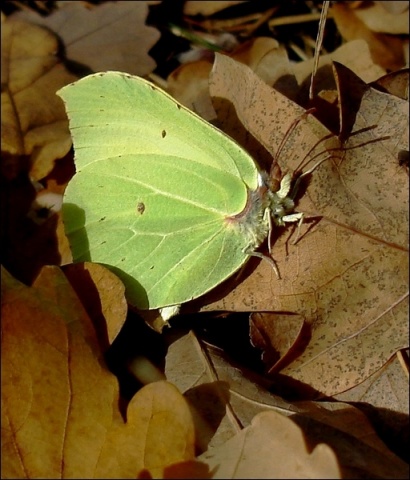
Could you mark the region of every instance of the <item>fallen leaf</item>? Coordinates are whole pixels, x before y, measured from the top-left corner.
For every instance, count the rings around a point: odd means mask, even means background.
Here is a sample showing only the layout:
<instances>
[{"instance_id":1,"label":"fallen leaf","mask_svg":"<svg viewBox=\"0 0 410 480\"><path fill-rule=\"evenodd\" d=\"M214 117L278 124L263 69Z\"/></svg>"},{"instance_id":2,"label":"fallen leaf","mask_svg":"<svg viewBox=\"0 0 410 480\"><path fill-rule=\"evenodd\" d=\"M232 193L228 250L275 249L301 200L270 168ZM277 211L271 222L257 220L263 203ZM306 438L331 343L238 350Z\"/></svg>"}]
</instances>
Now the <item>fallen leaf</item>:
<instances>
[{"instance_id":1,"label":"fallen leaf","mask_svg":"<svg viewBox=\"0 0 410 480\"><path fill-rule=\"evenodd\" d=\"M338 30L344 39L348 41L362 38L368 43L373 60L387 71L395 71L405 66L404 49L405 42L398 36L374 32L356 15L356 10L352 10L345 3L337 2L332 5L332 14ZM389 15L385 12L382 22L386 22L385 17Z\"/></svg>"},{"instance_id":2,"label":"fallen leaf","mask_svg":"<svg viewBox=\"0 0 410 480\"><path fill-rule=\"evenodd\" d=\"M199 342L194 334L190 332L171 343L167 353L165 371L167 379L177 385L191 405L196 426L196 435L201 453L206 450L216 452L228 441L235 436L245 427L251 424L253 417L261 412L270 411L289 416L303 429L305 440L311 449L325 439L337 456L344 478L408 478L408 466L389 450L377 435L365 415L358 409L346 403L341 402L287 401L271 392L277 384L271 383L228 358L221 350ZM171 330L169 337L174 338Z\"/></svg>"},{"instance_id":3,"label":"fallen leaf","mask_svg":"<svg viewBox=\"0 0 410 480\"><path fill-rule=\"evenodd\" d=\"M92 320L97 331L105 341L103 351L111 345L121 329L125 321L128 308L126 300L124 295L125 287L118 277L105 267L99 264L88 262L66 265L63 270L72 287L75 291L80 299L88 314Z\"/></svg>"},{"instance_id":4,"label":"fallen leaf","mask_svg":"<svg viewBox=\"0 0 410 480\"><path fill-rule=\"evenodd\" d=\"M90 332L92 328L80 303L57 267L47 269L45 285L38 288L27 287L14 279L3 269L2 274L2 445L2 478L40 478L93 477L94 469L118 400L116 380L100 363L101 358L96 357L97 345L90 336L86 342L83 327ZM47 286L50 273L54 278L54 284L51 289ZM57 297L64 302L60 305L55 301ZM43 280L37 279L40 286Z\"/></svg>"},{"instance_id":5,"label":"fallen leaf","mask_svg":"<svg viewBox=\"0 0 410 480\"><path fill-rule=\"evenodd\" d=\"M404 12L408 10L409 6L407 1L399 0L390 0L385 1L381 0L378 3L382 6L384 10L392 14L399 14Z\"/></svg>"},{"instance_id":6,"label":"fallen leaf","mask_svg":"<svg viewBox=\"0 0 410 480\"><path fill-rule=\"evenodd\" d=\"M380 2L373 2L365 8L358 8L353 10L355 15L366 25L368 29L374 32L381 32L391 34L409 34L408 2L397 2L396 1L397 7L395 11L390 11ZM402 9L407 5L407 9ZM387 2L391 4L395 2Z\"/></svg>"},{"instance_id":7,"label":"fallen leaf","mask_svg":"<svg viewBox=\"0 0 410 480\"><path fill-rule=\"evenodd\" d=\"M357 144L371 142L343 153L343 159L326 161L315 170L305 192L299 199L297 210L305 213L306 224L296 245L291 244L291 227L275 232L273 255L282 277L279 281L267 262L249 265L242 282L227 295L207 306L204 310L276 311L297 313L304 316L310 328L311 340L302 355L281 372L327 395L333 395L358 384L382 366L396 351L408 345L407 313L408 303L408 178L405 171L398 171L397 160L398 148L408 145L408 103L396 97L367 87L356 116L354 131L377 124L375 128L352 140ZM213 96L227 99L235 105L236 114L253 135L274 154L291 123L301 110L264 84L247 67L219 55L212 75L222 77L214 87ZM313 144L322 138L315 136L319 128L314 124L301 122L286 142L278 161L283 171L295 171ZM388 135L390 139L381 141L377 140ZM389 188L389 178L395 188Z\"/></svg>"},{"instance_id":8,"label":"fallen leaf","mask_svg":"<svg viewBox=\"0 0 410 480\"><path fill-rule=\"evenodd\" d=\"M289 419L275 412L264 412L259 414L253 419L251 424L215 451L210 450L200 456L200 460L208 465L213 474L213 478L317 478L342 478L336 456L330 447L322 443L316 446L311 453L307 450L302 431Z\"/></svg>"},{"instance_id":9,"label":"fallen leaf","mask_svg":"<svg viewBox=\"0 0 410 480\"><path fill-rule=\"evenodd\" d=\"M393 72L384 76L380 78L371 85L377 87L389 93L405 100L408 100L408 95L409 75L410 71L408 67L407 69L403 69L397 72Z\"/></svg>"},{"instance_id":10,"label":"fallen leaf","mask_svg":"<svg viewBox=\"0 0 410 480\"><path fill-rule=\"evenodd\" d=\"M209 121L213 121L215 117L215 112L212 106L209 91L209 77L212 67L212 61L204 59L192 62L185 63L172 72L167 79L168 84L167 91L177 100ZM276 40L268 37L257 37L242 44L228 55L236 60L250 67L261 78L268 84L273 85L278 79L291 73L291 67L285 51ZM289 91L289 75L287 85Z\"/></svg>"},{"instance_id":11,"label":"fallen leaf","mask_svg":"<svg viewBox=\"0 0 410 480\"><path fill-rule=\"evenodd\" d=\"M194 430L189 407L176 387L166 382L156 382L141 389L133 398L128 407L126 424L122 419L118 406L119 397L117 380L105 367L93 326L80 302L59 268L49 267L43 269L34 287L27 287L10 276L6 270L2 269L2 346L1 350L2 386L2 478L136 478L139 472L145 469L152 476L161 477L162 469L170 464L194 459Z\"/></svg>"},{"instance_id":12,"label":"fallen leaf","mask_svg":"<svg viewBox=\"0 0 410 480\"><path fill-rule=\"evenodd\" d=\"M320 56L318 66L319 68L314 80L314 92L318 93L323 90L336 89L334 77L330 72L332 62L338 62L346 66L365 82L368 83L376 80L386 73L385 69L375 63L372 59L368 45L365 40L358 39L346 42L340 47L334 51L328 54ZM293 65L293 72L299 85L303 88L303 83L306 83L305 92L300 92L298 100L302 94L307 99L308 87L310 84L310 77L313 69L314 59L310 59ZM288 96L286 91L280 91Z\"/></svg>"},{"instance_id":13,"label":"fallen leaf","mask_svg":"<svg viewBox=\"0 0 410 480\"><path fill-rule=\"evenodd\" d=\"M254 313L250 315L250 335L251 343L262 351L262 359L267 367L268 373L281 370L286 364L291 362L295 354L294 350L298 350L300 343L304 346L303 337L303 330L304 322L303 317L296 315L261 313Z\"/></svg>"},{"instance_id":14,"label":"fallen leaf","mask_svg":"<svg viewBox=\"0 0 410 480\"><path fill-rule=\"evenodd\" d=\"M23 22L7 19L2 25L2 64L5 69L3 75L6 80L3 85L1 96L2 106L2 151L11 154L16 165L10 178L15 177L21 170L26 171L23 161L27 155L30 159L29 172L32 179L38 180L43 178L52 170L55 160L64 157L71 148L71 139L63 103L55 94L57 90L68 83L75 81L76 77L66 71L56 54L58 49L57 39L51 32L43 28Z\"/></svg>"},{"instance_id":15,"label":"fallen leaf","mask_svg":"<svg viewBox=\"0 0 410 480\"><path fill-rule=\"evenodd\" d=\"M225 9L230 7L245 2L241 1L237 1L229 0L227 1L219 1L218 3L206 1L189 1L185 2L184 7L184 14L192 16L199 15L206 16L210 16Z\"/></svg>"},{"instance_id":16,"label":"fallen leaf","mask_svg":"<svg viewBox=\"0 0 410 480\"><path fill-rule=\"evenodd\" d=\"M123 425L117 425L108 434L93 478L135 478L142 475L142 471L146 471L153 478L163 478L163 469L171 464L194 459L194 432L191 414L188 406L185 400L174 385L164 381L159 381L145 386L135 395L128 406L127 413L127 424Z\"/></svg>"},{"instance_id":17,"label":"fallen leaf","mask_svg":"<svg viewBox=\"0 0 410 480\"><path fill-rule=\"evenodd\" d=\"M408 462L409 458L408 446L409 432L409 389L408 374L402 368L396 355L384 366L360 384L349 390L335 396L333 399L344 402L353 402L357 407L362 408L372 422L381 438L387 446L404 460Z\"/></svg>"},{"instance_id":18,"label":"fallen leaf","mask_svg":"<svg viewBox=\"0 0 410 480\"><path fill-rule=\"evenodd\" d=\"M86 66L95 72L109 70L125 71L131 74L143 76L155 69L155 62L147 53L157 41L159 37L158 29L145 25L149 2L142 1L138 2L117 1L105 3L92 7L82 2L62 2L59 9L46 17L42 17L36 13L26 11L13 14L11 18L15 18L44 26L55 32L64 42L67 58Z\"/></svg>"}]
</instances>

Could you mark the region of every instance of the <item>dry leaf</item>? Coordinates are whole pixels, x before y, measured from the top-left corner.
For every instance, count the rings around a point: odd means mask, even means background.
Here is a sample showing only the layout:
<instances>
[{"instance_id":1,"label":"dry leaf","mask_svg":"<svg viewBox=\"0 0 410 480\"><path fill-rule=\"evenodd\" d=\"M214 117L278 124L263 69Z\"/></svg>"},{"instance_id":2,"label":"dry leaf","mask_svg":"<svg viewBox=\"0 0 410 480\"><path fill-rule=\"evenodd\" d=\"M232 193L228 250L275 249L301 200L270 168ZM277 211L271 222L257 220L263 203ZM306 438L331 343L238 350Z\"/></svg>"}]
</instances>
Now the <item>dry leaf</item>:
<instances>
[{"instance_id":1,"label":"dry leaf","mask_svg":"<svg viewBox=\"0 0 410 480\"><path fill-rule=\"evenodd\" d=\"M282 277L279 281L267 262L261 262L253 272L251 263L245 271L252 274L220 301L207 306L207 310L282 311L302 314L310 327L311 341L302 355L282 372L328 395L336 394L361 382L384 364L395 352L408 344L407 318L408 266L408 177L404 170L400 171L397 160L398 148L408 149L408 108L405 100L366 87L356 118L355 130L377 124L376 128L351 140L357 144L368 141L373 143L345 152L343 159L326 161L315 170L296 208L306 214L306 220L298 243L292 246L292 227L275 231L273 254ZM302 110L262 83L250 70L226 57L219 56L214 68L213 93L215 97L227 99L235 105L236 113L253 136L274 153L289 126ZM310 149L321 137L315 136L320 127L313 122L301 122L287 140L278 161L283 171L294 171ZM377 141L387 134L391 139ZM341 375L340 368L350 373Z\"/></svg>"},{"instance_id":2,"label":"dry leaf","mask_svg":"<svg viewBox=\"0 0 410 480\"><path fill-rule=\"evenodd\" d=\"M356 11L351 9L344 2L337 2L332 5L332 13L338 29L343 38L348 41L358 39L363 39L368 43L373 60L387 71L395 71L405 66L404 53L404 40L397 36L374 32L368 28L364 22L356 15ZM384 13L383 18L388 14Z\"/></svg>"},{"instance_id":3,"label":"dry leaf","mask_svg":"<svg viewBox=\"0 0 410 480\"><path fill-rule=\"evenodd\" d=\"M180 102L200 115L208 121L215 120L215 114L209 94L209 77L212 67L212 61L203 59L193 62L183 64L168 76L168 92ZM291 74L291 67L285 51L276 40L266 37L257 37L242 44L233 52L229 56L240 62L249 66L261 78L267 83L272 85L281 77ZM287 84L289 90L289 76Z\"/></svg>"},{"instance_id":4,"label":"dry leaf","mask_svg":"<svg viewBox=\"0 0 410 480\"><path fill-rule=\"evenodd\" d=\"M408 89L409 83L409 74L410 70L407 68L399 71L388 74L378 79L372 86L374 85L389 93L405 100L409 100L409 93Z\"/></svg>"},{"instance_id":5,"label":"dry leaf","mask_svg":"<svg viewBox=\"0 0 410 480\"><path fill-rule=\"evenodd\" d=\"M65 265L64 272L73 288L82 302L96 329L103 337L108 336L105 348L112 344L122 327L126 318L128 307L124 294L125 288L123 284L117 276L105 267L99 264L88 262L83 262L85 263Z\"/></svg>"},{"instance_id":6,"label":"dry leaf","mask_svg":"<svg viewBox=\"0 0 410 480\"><path fill-rule=\"evenodd\" d=\"M162 469L170 464L193 459L194 453L194 430L189 408L177 388L166 382L158 382L145 387L131 400L127 414L127 424L122 420L118 407L118 381L105 367L93 326L81 304L58 267L49 267L42 270L35 287L26 287L2 270L2 478L136 478L140 470L147 469L150 475L161 477Z\"/></svg>"},{"instance_id":7,"label":"dry leaf","mask_svg":"<svg viewBox=\"0 0 410 480\"><path fill-rule=\"evenodd\" d=\"M289 402L269 392L272 388L266 380L227 359L222 351L206 345L199 344L194 334L191 332L172 343L168 349L165 371L168 380L175 383L192 405L196 427L196 434L201 450L218 451L224 443L233 437L244 427L250 425L254 416L267 410L290 416L303 429L306 441L311 449L325 439L336 454L342 468L344 478L406 478L408 474L408 466L387 449L361 411L345 403L303 401L305 402Z\"/></svg>"},{"instance_id":8,"label":"dry leaf","mask_svg":"<svg viewBox=\"0 0 410 480\"><path fill-rule=\"evenodd\" d=\"M195 16L196 15L210 16L225 9L230 7L245 2L236 0L230 0L226 1L211 2L207 1L189 1L185 2L183 11L185 15Z\"/></svg>"},{"instance_id":9,"label":"dry leaf","mask_svg":"<svg viewBox=\"0 0 410 480\"><path fill-rule=\"evenodd\" d=\"M408 1L404 0L389 0L387 1L379 0L379 4L384 8L384 10L392 14L399 14L404 12L408 10L409 9L409 5Z\"/></svg>"},{"instance_id":10,"label":"dry leaf","mask_svg":"<svg viewBox=\"0 0 410 480\"><path fill-rule=\"evenodd\" d=\"M405 374L396 355L386 365L357 386L334 397L336 401L353 402L366 412L381 437L388 447L401 456L407 462L409 458L408 446L409 434L409 393L408 370Z\"/></svg>"},{"instance_id":11,"label":"dry leaf","mask_svg":"<svg viewBox=\"0 0 410 480\"><path fill-rule=\"evenodd\" d=\"M252 420L252 424L216 450L211 450L198 457L201 461L207 464L213 473L213 478L277 478L281 479L290 478L342 478L336 456L330 447L322 443L316 446L312 452L308 452L304 439L303 432L289 419L273 411L260 413Z\"/></svg>"},{"instance_id":12,"label":"dry leaf","mask_svg":"<svg viewBox=\"0 0 410 480\"><path fill-rule=\"evenodd\" d=\"M363 39L349 41L334 51L326 55L321 55L319 59L319 68L314 82L315 92L319 92L323 90L335 88L334 78L330 73L329 69L333 61L337 61L350 69L366 83L376 80L386 73L384 69L373 62L368 45ZM313 58L293 65L293 72L299 85L305 82L309 85L314 62ZM287 92L280 91L288 96Z\"/></svg>"},{"instance_id":13,"label":"dry leaf","mask_svg":"<svg viewBox=\"0 0 410 480\"><path fill-rule=\"evenodd\" d=\"M95 355L98 350L97 344L92 337L86 335L92 328L80 303L59 269L55 267L42 270L45 276L38 279L39 288L27 287L15 280L3 269L2 274L2 472L2 478L92 478L96 462L105 440L106 429L111 424L113 411L118 401L116 378L100 365L101 358Z\"/></svg>"},{"instance_id":14,"label":"dry leaf","mask_svg":"<svg viewBox=\"0 0 410 480\"><path fill-rule=\"evenodd\" d=\"M409 34L409 29L408 2L385 2L392 4L396 3L396 7L395 11L389 11L380 1L375 1L365 8L359 8L354 10L354 14L366 25L368 29L374 32L382 32L390 34ZM407 10L403 10L403 4L407 5Z\"/></svg>"},{"instance_id":15,"label":"dry leaf","mask_svg":"<svg viewBox=\"0 0 410 480\"><path fill-rule=\"evenodd\" d=\"M23 156L30 156L30 176L34 179L42 179L52 170L55 160L64 157L71 148L71 138L68 131L68 123L63 104L55 94L58 89L77 78L69 74L56 55L58 48L56 37L49 31L40 27L19 21L13 21L8 19L2 25L2 64L5 68L2 73L3 83L1 98L2 104L2 151L12 155L15 163L13 170L7 177L14 178L22 169L27 170L21 165Z\"/></svg>"},{"instance_id":16,"label":"dry leaf","mask_svg":"<svg viewBox=\"0 0 410 480\"><path fill-rule=\"evenodd\" d=\"M299 315L274 314L266 313L255 313L250 315L250 333L251 343L262 351L262 359L267 367L268 373L279 371L287 364L291 362L300 344L303 346L303 333L304 319Z\"/></svg>"},{"instance_id":17,"label":"dry leaf","mask_svg":"<svg viewBox=\"0 0 410 480\"><path fill-rule=\"evenodd\" d=\"M45 26L59 35L64 42L67 58L84 65L95 71L115 70L127 72L131 74L143 76L155 69L155 62L148 54L149 49L157 42L160 33L154 28L144 24L148 13L148 3L144 1L136 2L118 1L104 3L91 8L82 2L63 2L60 8L47 17L42 17L35 13L29 12L18 12L11 17L25 20L36 24Z\"/></svg>"},{"instance_id":18,"label":"dry leaf","mask_svg":"<svg viewBox=\"0 0 410 480\"><path fill-rule=\"evenodd\" d=\"M171 464L194 459L194 431L191 414L187 403L174 385L164 381L160 381L145 386L135 395L128 406L127 413L127 422L125 426L118 424L108 434L93 478L159 478L163 478L163 469ZM144 470L149 476L144 476Z\"/></svg>"}]
</instances>

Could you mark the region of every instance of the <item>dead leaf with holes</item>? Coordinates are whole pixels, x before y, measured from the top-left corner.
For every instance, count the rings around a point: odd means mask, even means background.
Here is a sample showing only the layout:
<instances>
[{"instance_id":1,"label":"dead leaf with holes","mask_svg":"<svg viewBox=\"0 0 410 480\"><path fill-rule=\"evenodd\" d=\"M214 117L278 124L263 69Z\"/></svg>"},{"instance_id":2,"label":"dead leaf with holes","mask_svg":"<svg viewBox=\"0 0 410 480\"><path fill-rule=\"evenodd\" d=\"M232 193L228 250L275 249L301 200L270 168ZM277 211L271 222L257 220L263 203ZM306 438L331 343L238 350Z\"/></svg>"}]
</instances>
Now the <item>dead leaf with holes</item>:
<instances>
[{"instance_id":1,"label":"dead leaf with holes","mask_svg":"<svg viewBox=\"0 0 410 480\"><path fill-rule=\"evenodd\" d=\"M368 131L354 137L344 147L360 144L359 148L339 152L326 140L314 151L322 150L335 156L318 166L297 199L296 211L304 212L306 218L298 242L292 245L295 233L292 226L275 229L273 255L282 277L278 279L267 262L249 262L244 272L243 282L232 291L222 288L203 299L202 306L212 300L203 310L254 311L276 311L297 313L305 317L311 338L303 353L281 372L288 377L303 383L326 395L332 395L348 389L359 383L377 370L398 350L408 345L408 175L398 164L397 155L401 148L408 149L408 106L405 100L364 85L353 130L377 125ZM294 120L303 113L302 109L280 95L262 82L246 67L226 57L217 56L212 78L211 89L213 97L230 104L231 108L226 116L232 124L227 130L243 144L249 137L247 130L275 157L278 146ZM300 122L289 136L277 161L282 171L294 171L299 168L307 154L326 134L325 128L311 118ZM237 127L232 113L236 114L246 129Z\"/></svg>"},{"instance_id":2,"label":"dead leaf with holes","mask_svg":"<svg viewBox=\"0 0 410 480\"><path fill-rule=\"evenodd\" d=\"M105 366L92 323L60 269L56 267L44 268L34 287L27 287L10 276L7 271L2 270L2 336L1 340L2 388L2 466L2 478L136 478L142 470L156 477L162 477L164 466L194 459L194 431L190 409L176 387L166 382L156 382L141 389L133 398L127 408L127 422L122 419L118 405L119 396L117 380Z\"/></svg>"}]
</instances>

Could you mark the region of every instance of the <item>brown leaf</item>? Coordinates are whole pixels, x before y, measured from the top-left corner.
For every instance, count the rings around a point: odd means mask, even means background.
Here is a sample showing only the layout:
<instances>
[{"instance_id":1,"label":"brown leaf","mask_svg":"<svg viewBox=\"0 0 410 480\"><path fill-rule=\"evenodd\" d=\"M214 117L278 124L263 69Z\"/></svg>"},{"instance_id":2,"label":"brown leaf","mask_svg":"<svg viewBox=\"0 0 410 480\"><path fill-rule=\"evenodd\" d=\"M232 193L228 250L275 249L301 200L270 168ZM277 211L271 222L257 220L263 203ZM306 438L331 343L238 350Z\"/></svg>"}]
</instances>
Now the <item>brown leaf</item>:
<instances>
[{"instance_id":1,"label":"brown leaf","mask_svg":"<svg viewBox=\"0 0 410 480\"><path fill-rule=\"evenodd\" d=\"M332 11L335 22L340 33L345 40L365 39L368 44L374 61L388 71L395 71L405 66L404 51L404 41L397 36L374 32L356 15L356 11L349 8L345 3L338 2L332 5ZM385 18L388 15L385 11L382 22L387 25ZM405 22L408 16L405 13L403 17Z\"/></svg>"},{"instance_id":2,"label":"brown leaf","mask_svg":"<svg viewBox=\"0 0 410 480\"><path fill-rule=\"evenodd\" d=\"M183 64L168 76L168 92L175 98L189 108L193 110L207 120L210 121L215 119L215 112L212 106L209 91L209 75L212 69L212 61L204 59ZM242 63L249 66L254 72L268 84L273 84L283 76L287 75L287 88L290 84L289 77L291 69L286 53L276 40L266 37L257 37L242 44L233 52L229 56Z\"/></svg>"},{"instance_id":3,"label":"brown leaf","mask_svg":"<svg viewBox=\"0 0 410 480\"><path fill-rule=\"evenodd\" d=\"M215 478L338 478L342 478L337 459L334 453L330 447L322 443L316 446L312 453L307 450L302 430L289 419L275 412L270 411L258 414L252 421L251 425L247 427L238 434L216 450L210 450L199 457L200 460L208 465Z\"/></svg>"},{"instance_id":4,"label":"brown leaf","mask_svg":"<svg viewBox=\"0 0 410 480\"><path fill-rule=\"evenodd\" d=\"M99 334L105 340L104 345L104 351L112 343L121 329L125 321L128 307L124 295L125 287L118 277L104 266L99 264L88 262L66 265L63 270L73 288L77 294L93 322L96 329Z\"/></svg>"},{"instance_id":5,"label":"brown leaf","mask_svg":"<svg viewBox=\"0 0 410 480\"><path fill-rule=\"evenodd\" d=\"M322 138L330 132L312 116L299 123L298 127L289 135L278 158L276 157L282 141L296 120L301 120L305 110L274 89L265 84L252 70L224 55L216 54L215 60L210 81L210 90L222 129L237 141L253 155L252 135L270 154L269 159L256 156L259 164L262 168L269 169L272 163L272 157L277 161L283 171L295 170L306 158L306 153L316 144L317 140ZM322 148L330 142L321 143Z\"/></svg>"},{"instance_id":6,"label":"brown leaf","mask_svg":"<svg viewBox=\"0 0 410 480\"><path fill-rule=\"evenodd\" d=\"M143 471L148 471L152 478L163 478L163 469L171 464L194 459L194 430L190 410L185 400L174 385L164 381L160 381L145 386L132 398L127 411L127 421L125 425L118 424L108 434L93 478L134 478L138 476L143 479Z\"/></svg>"},{"instance_id":7,"label":"brown leaf","mask_svg":"<svg viewBox=\"0 0 410 480\"><path fill-rule=\"evenodd\" d=\"M363 40L352 40L345 43L334 51L325 55L321 55L319 59L319 69L327 65L331 65L333 61L341 63L350 69L365 82L368 83L379 78L386 73L386 70L375 64L371 57L368 44ZM310 59L296 64L293 68L294 73L299 85L306 80L311 75L313 67L314 59ZM326 81L331 82L334 86L334 80L331 76L327 75ZM319 91L329 86L325 84L322 88L318 88Z\"/></svg>"},{"instance_id":8,"label":"brown leaf","mask_svg":"<svg viewBox=\"0 0 410 480\"><path fill-rule=\"evenodd\" d=\"M206 1L189 1L185 2L184 7L184 14L193 16L197 15L210 16L217 12L219 12L224 9L238 4L243 3L243 1L235 1L230 0L226 1L219 1L218 3Z\"/></svg>"},{"instance_id":9,"label":"brown leaf","mask_svg":"<svg viewBox=\"0 0 410 480\"><path fill-rule=\"evenodd\" d=\"M336 62L349 68L345 68L367 83L377 79L385 74L385 70L373 62L367 43L363 40L355 40L348 42L329 54L320 56L316 73L313 80L313 99L310 94L312 70L314 66L314 59L308 60L295 65L293 70L301 89L296 101L302 106L315 109L315 117L325 125L329 130L338 135L342 142L347 138L340 136L341 130L340 109L348 106L340 98L340 84L335 77L333 69ZM353 85L345 84L357 96Z\"/></svg>"},{"instance_id":10,"label":"brown leaf","mask_svg":"<svg viewBox=\"0 0 410 480\"><path fill-rule=\"evenodd\" d=\"M368 88L360 103L360 109L356 116L355 131L378 123L378 127L352 139L352 143L373 142L345 152L342 160L328 160L315 170L297 206L297 210L305 213L306 221L296 246L291 243L291 227L275 230L273 254L282 277L279 281L267 262L261 262L253 272L250 264L245 272L251 273L238 287L219 301L207 306L206 310L278 311L293 312L304 316L310 328L311 340L303 354L282 372L328 395L332 395L352 387L376 371L398 350L408 345L407 312L408 270L407 238L408 234L408 176L397 164L398 148L408 149L408 110L406 102L394 96ZM261 82L250 70L226 57L219 56L212 75L221 77L212 95L227 99L235 105L237 115L254 136L273 152L300 109ZM284 171L294 170L318 139L319 126L313 122L298 125L277 160ZM389 140L377 141L388 134ZM340 374L341 367L350 374Z\"/></svg>"},{"instance_id":11,"label":"brown leaf","mask_svg":"<svg viewBox=\"0 0 410 480\"><path fill-rule=\"evenodd\" d=\"M101 364L96 355L97 345L88 334L92 329L84 310L57 267L47 269L44 277L38 279L39 288L30 288L19 283L3 270L2 275L2 401L2 477L37 478L92 477L99 453L104 443L106 429L111 424L113 411L118 401L116 380ZM50 286L50 274L54 279L54 284Z\"/></svg>"},{"instance_id":12,"label":"brown leaf","mask_svg":"<svg viewBox=\"0 0 410 480\"><path fill-rule=\"evenodd\" d=\"M155 63L148 53L149 49L158 41L159 33L155 28L145 25L148 9L147 2L138 2L118 1L114 3L110 2L95 6L91 8L82 2L70 2L66 4L62 3L59 9L46 17L30 12L18 12L11 17L21 19L45 26L59 35L65 45L67 58L71 60L87 66L94 71L114 70L125 71L131 74L143 76L151 72L155 67Z\"/></svg>"},{"instance_id":13,"label":"brown leaf","mask_svg":"<svg viewBox=\"0 0 410 480\"><path fill-rule=\"evenodd\" d=\"M409 412L409 394L408 367L405 373L396 354L386 365L357 386L334 397L336 401L353 402L365 411L387 446L400 455L402 459L408 460L408 451L407 446L408 442Z\"/></svg>"},{"instance_id":14,"label":"brown leaf","mask_svg":"<svg viewBox=\"0 0 410 480\"><path fill-rule=\"evenodd\" d=\"M340 402L315 402L311 401L295 402L287 401L269 391L275 388L275 383L269 384L266 380L227 359L223 352L218 349L199 343L191 331L172 343L168 350L165 370L168 380L176 384L191 404L196 426L196 434L201 451L207 450L215 452L245 427L250 425L254 416L265 411L272 411L291 417L303 429L305 440L311 449L325 440L336 454L342 468L344 478L406 478L408 474L408 466L386 448L363 413L351 405Z\"/></svg>"},{"instance_id":15,"label":"brown leaf","mask_svg":"<svg viewBox=\"0 0 410 480\"><path fill-rule=\"evenodd\" d=\"M261 313L254 313L250 315L250 333L251 343L262 351L262 359L266 366L270 374L281 369L287 364L291 362L295 355L294 351L298 349L298 344L303 344L303 334L302 334L304 323L303 317L296 315Z\"/></svg>"},{"instance_id":16,"label":"brown leaf","mask_svg":"<svg viewBox=\"0 0 410 480\"><path fill-rule=\"evenodd\" d=\"M382 32L390 34L409 34L408 2L397 2L392 1L388 2L373 2L365 8L359 8L354 10L354 14L373 32ZM389 5L381 5L384 3Z\"/></svg>"},{"instance_id":17,"label":"brown leaf","mask_svg":"<svg viewBox=\"0 0 410 480\"><path fill-rule=\"evenodd\" d=\"M2 478L135 478L141 469L148 469L151 475L160 476L163 468L169 464L193 459L194 438L192 420L188 406L175 387L165 382L157 382L142 389L131 401L127 413L127 424L123 422L118 409L118 381L105 367L92 324L81 304L58 267L48 267L43 270L34 287L27 287L15 280L6 271L2 270Z\"/></svg>"},{"instance_id":18,"label":"brown leaf","mask_svg":"<svg viewBox=\"0 0 410 480\"><path fill-rule=\"evenodd\" d=\"M371 85L377 87L381 87L385 91L402 99L407 100L408 98L409 72L409 68L403 69L397 72L393 72L382 77Z\"/></svg>"},{"instance_id":19,"label":"brown leaf","mask_svg":"<svg viewBox=\"0 0 410 480\"><path fill-rule=\"evenodd\" d=\"M68 83L75 81L76 77L68 73L57 57L57 39L52 33L45 29L24 22L8 20L2 24L2 62L6 70L3 74L7 80L3 85L1 97L2 103L2 152L9 152L15 159L14 173L10 173L9 178L14 178L19 171L25 169L21 157L27 155L30 159L30 175L32 179L42 179L52 170L55 160L64 157L71 147L71 139L63 103L55 94L57 90Z\"/></svg>"}]
</instances>

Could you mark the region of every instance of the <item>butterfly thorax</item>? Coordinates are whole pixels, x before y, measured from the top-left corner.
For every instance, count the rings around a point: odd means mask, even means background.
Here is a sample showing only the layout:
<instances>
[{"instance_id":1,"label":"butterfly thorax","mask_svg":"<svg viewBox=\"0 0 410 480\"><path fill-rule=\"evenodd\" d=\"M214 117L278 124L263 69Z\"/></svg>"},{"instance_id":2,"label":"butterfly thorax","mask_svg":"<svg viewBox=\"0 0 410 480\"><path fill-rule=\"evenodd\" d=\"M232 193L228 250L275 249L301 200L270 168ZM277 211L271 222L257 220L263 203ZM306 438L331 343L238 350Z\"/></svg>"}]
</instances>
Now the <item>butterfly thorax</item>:
<instances>
[{"instance_id":1,"label":"butterfly thorax","mask_svg":"<svg viewBox=\"0 0 410 480\"><path fill-rule=\"evenodd\" d=\"M270 211L272 220L275 225L280 226L284 226L285 222L284 218L288 215L293 212L295 205L294 201L289 197L280 198L275 192L269 192L270 204Z\"/></svg>"},{"instance_id":2,"label":"butterfly thorax","mask_svg":"<svg viewBox=\"0 0 410 480\"><path fill-rule=\"evenodd\" d=\"M292 182L292 175L288 173L289 174L284 175L280 183L280 187L276 192L269 189L267 195L269 199L269 208L272 221L276 226L284 226L287 221L288 215L294 211L295 203L291 195L290 194Z\"/></svg>"},{"instance_id":3,"label":"butterfly thorax","mask_svg":"<svg viewBox=\"0 0 410 480\"><path fill-rule=\"evenodd\" d=\"M262 185L255 190L248 190L247 201L246 205L242 212L234 216L226 218L227 223L237 229L238 233L246 238L248 242L248 249L253 250L260 246L267 236L269 231L269 224L267 212L268 210L270 200L266 186Z\"/></svg>"}]
</instances>

